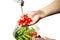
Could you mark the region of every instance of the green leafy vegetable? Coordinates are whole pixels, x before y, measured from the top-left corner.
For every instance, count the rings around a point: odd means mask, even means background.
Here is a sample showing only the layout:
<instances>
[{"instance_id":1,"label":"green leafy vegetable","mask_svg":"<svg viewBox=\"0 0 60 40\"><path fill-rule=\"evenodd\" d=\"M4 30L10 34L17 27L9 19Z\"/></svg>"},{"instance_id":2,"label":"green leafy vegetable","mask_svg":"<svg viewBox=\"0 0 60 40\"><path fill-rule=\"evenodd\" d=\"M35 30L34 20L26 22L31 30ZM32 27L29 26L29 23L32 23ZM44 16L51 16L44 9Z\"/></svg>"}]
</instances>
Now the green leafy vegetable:
<instances>
[{"instance_id":1,"label":"green leafy vegetable","mask_svg":"<svg viewBox=\"0 0 60 40\"><path fill-rule=\"evenodd\" d=\"M30 28L27 29L26 27L22 27L16 32L15 37L17 40L32 40L32 37L28 34L31 34L35 32L35 29L33 28L28 29Z\"/></svg>"},{"instance_id":2,"label":"green leafy vegetable","mask_svg":"<svg viewBox=\"0 0 60 40\"><path fill-rule=\"evenodd\" d=\"M18 40L22 40L24 39L20 36L16 39Z\"/></svg>"},{"instance_id":3,"label":"green leafy vegetable","mask_svg":"<svg viewBox=\"0 0 60 40\"><path fill-rule=\"evenodd\" d=\"M26 32L26 27L21 27L20 30L17 31L18 36L19 35L22 35L25 30Z\"/></svg>"},{"instance_id":4,"label":"green leafy vegetable","mask_svg":"<svg viewBox=\"0 0 60 40\"><path fill-rule=\"evenodd\" d=\"M31 40L32 40L32 37L26 34L23 35L27 37L30 39Z\"/></svg>"},{"instance_id":5,"label":"green leafy vegetable","mask_svg":"<svg viewBox=\"0 0 60 40\"><path fill-rule=\"evenodd\" d=\"M28 39L26 36L22 35L22 36L25 40L29 40Z\"/></svg>"}]
</instances>

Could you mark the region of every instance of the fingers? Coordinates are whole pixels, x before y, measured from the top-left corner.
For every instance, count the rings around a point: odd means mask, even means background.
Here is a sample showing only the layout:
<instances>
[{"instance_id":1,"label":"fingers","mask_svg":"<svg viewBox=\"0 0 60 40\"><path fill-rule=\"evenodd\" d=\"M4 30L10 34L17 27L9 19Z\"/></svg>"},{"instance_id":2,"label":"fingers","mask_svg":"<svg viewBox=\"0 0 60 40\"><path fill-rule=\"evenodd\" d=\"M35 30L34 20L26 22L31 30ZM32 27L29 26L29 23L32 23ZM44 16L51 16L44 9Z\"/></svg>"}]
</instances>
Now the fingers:
<instances>
[{"instance_id":1,"label":"fingers","mask_svg":"<svg viewBox=\"0 0 60 40\"><path fill-rule=\"evenodd\" d=\"M35 40L46 40L43 38L35 38Z\"/></svg>"},{"instance_id":2,"label":"fingers","mask_svg":"<svg viewBox=\"0 0 60 40\"><path fill-rule=\"evenodd\" d=\"M40 20L40 16L39 15L35 15L32 19L33 21L28 25L32 25L36 23Z\"/></svg>"},{"instance_id":3,"label":"fingers","mask_svg":"<svg viewBox=\"0 0 60 40\"><path fill-rule=\"evenodd\" d=\"M29 11L31 12L22 13L24 14L28 14L29 17L33 18L36 14L36 12L34 11Z\"/></svg>"},{"instance_id":4,"label":"fingers","mask_svg":"<svg viewBox=\"0 0 60 40\"><path fill-rule=\"evenodd\" d=\"M34 11L33 11L29 13L29 17L30 16L33 18L37 13Z\"/></svg>"},{"instance_id":5,"label":"fingers","mask_svg":"<svg viewBox=\"0 0 60 40\"><path fill-rule=\"evenodd\" d=\"M54 40L56 39L52 39L47 37L42 37L46 40Z\"/></svg>"},{"instance_id":6,"label":"fingers","mask_svg":"<svg viewBox=\"0 0 60 40\"><path fill-rule=\"evenodd\" d=\"M29 12L23 13L23 15L26 14L28 15L28 17L32 18L33 21L28 25L32 25L38 22L41 17L40 18L40 14L39 16L35 11L33 11Z\"/></svg>"},{"instance_id":7,"label":"fingers","mask_svg":"<svg viewBox=\"0 0 60 40\"><path fill-rule=\"evenodd\" d=\"M35 40L54 40L56 39L51 39L47 37L43 37L41 38L35 38Z\"/></svg>"}]
</instances>

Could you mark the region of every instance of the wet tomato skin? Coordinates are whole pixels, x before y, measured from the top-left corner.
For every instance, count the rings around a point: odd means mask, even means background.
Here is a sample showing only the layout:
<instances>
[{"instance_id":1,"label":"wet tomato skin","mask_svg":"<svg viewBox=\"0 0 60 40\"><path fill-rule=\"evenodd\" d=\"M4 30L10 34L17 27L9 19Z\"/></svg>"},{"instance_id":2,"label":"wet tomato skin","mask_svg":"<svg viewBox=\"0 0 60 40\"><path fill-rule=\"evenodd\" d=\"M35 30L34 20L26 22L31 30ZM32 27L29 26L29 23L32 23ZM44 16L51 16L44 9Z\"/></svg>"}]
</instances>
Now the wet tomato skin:
<instances>
[{"instance_id":1,"label":"wet tomato skin","mask_svg":"<svg viewBox=\"0 0 60 40\"><path fill-rule=\"evenodd\" d=\"M30 34L30 36L35 37L37 36L37 32L32 33L34 34Z\"/></svg>"},{"instance_id":2,"label":"wet tomato skin","mask_svg":"<svg viewBox=\"0 0 60 40\"><path fill-rule=\"evenodd\" d=\"M28 25L31 21L32 23L32 19L29 17L28 16L28 15L24 15L20 17L23 18L18 21L19 25Z\"/></svg>"}]
</instances>

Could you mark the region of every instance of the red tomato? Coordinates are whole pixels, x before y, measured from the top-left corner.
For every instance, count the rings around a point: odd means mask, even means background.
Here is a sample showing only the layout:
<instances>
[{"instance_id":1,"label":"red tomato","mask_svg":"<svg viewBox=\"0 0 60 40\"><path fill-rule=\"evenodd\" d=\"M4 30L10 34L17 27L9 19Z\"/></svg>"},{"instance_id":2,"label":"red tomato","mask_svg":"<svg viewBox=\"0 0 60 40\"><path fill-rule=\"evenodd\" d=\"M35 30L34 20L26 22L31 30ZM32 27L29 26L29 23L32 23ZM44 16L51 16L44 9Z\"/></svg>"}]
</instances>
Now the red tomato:
<instances>
[{"instance_id":1,"label":"red tomato","mask_svg":"<svg viewBox=\"0 0 60 40\"><path fill-rule=\"evenodd\" d=\"M24 25L28 25L30 23L27 19L24 23L26 24Z\"/></svg>"},{"instance_id":2,"label":"red tomato","mask_svg":"<svg viewBox=\"0 0 60 40\"><path fill-rule=\"evenodd\" d=\"M23 18L18 21L19 25L28 25L31 21L32 23L32 19L27 16L28 15L24 15L21 17Z\"/></svg>"},{"instance_id":3,"label":"red tomato","mask_svg":"<svg viewBox=\"0 0 60 40\"><path fill-rule=\"evenodd\" d=\"M32 22L32 19L30 18L27 19L29 20L27 21Z\"/></svg>"},{"instance_id":4,"label":"red tomato","mask_svg":"<svg viewBox=\"0 0 60 40\"><path fill-rule=\"evenodd\" d=\"M28 16L29 15L25 14L22 16L25 17L25 16L28 17Z\"/></svg>"},{"instance_id":5,"label":"red tomato","mask_svg":"<svg viewBox=\"0 0 60 40\"><path fill-rule=\"evenodd\" d=\"M32 37L36 37L37 36L37 32L33 32L35 33L31 34Z\"/></svg>"},{"instance_id":6,"label":"red tomato","mask_svg":"<svg viewBox=\"0 0 60 40\"><path fill-rule=\"evenodd\" d=\"M21 20L18 21L19 25L23 25L24 21L24 20L19 19Z\"/></svg>"}]
</instances>

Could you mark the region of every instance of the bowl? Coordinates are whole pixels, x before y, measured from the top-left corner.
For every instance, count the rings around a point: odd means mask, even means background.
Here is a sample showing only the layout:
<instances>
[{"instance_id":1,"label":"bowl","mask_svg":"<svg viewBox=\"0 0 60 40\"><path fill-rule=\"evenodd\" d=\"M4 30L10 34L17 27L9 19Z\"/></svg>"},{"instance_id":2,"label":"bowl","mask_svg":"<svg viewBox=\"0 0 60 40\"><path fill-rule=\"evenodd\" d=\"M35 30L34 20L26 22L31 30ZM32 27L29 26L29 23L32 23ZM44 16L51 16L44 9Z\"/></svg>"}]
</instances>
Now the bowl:
<instances>
[{"instance_id":1,"label":"bowl","mask_svg":"<svg viewBox=\"0 0 60 40\"><path fill-rule=\"evenodd\" d=\"M38 34L37 35L37 36L40 35L40 28L36 25L31 25L33 26L28 26L28 28L32 28L33 27ZM16 33L21 27L22 26L16 25L16 28L14 30L13 35L16 40L15 36L16 34ZM32 40L35 38L33 37L32 37Z\"/></svg>"}]
</instances>

